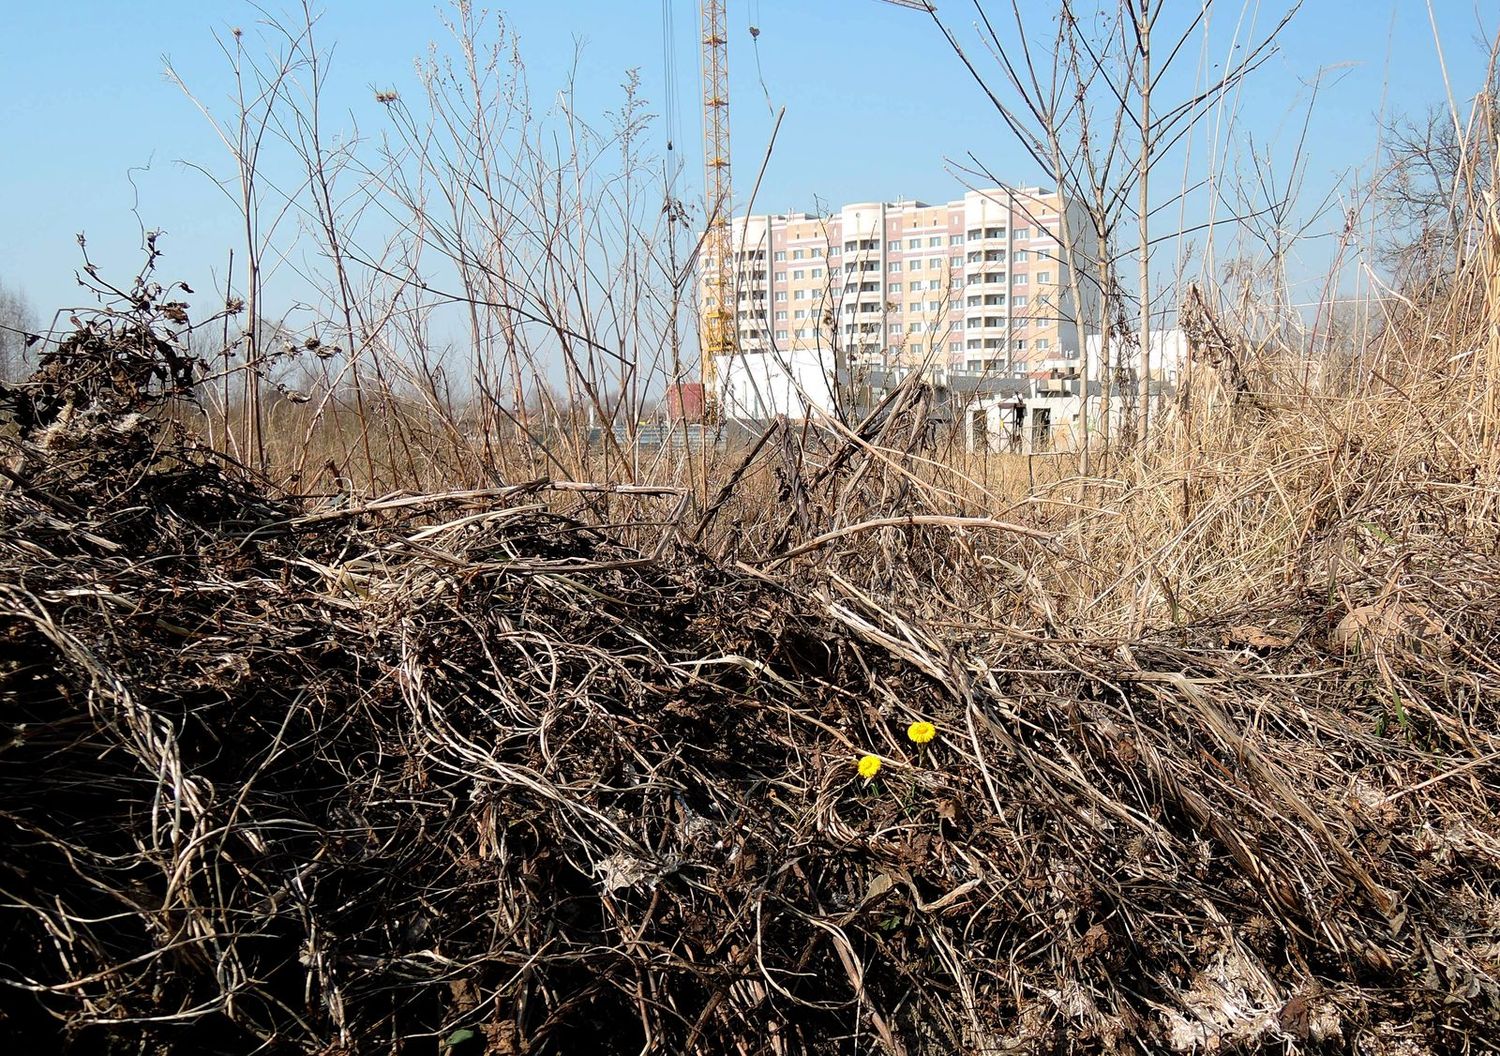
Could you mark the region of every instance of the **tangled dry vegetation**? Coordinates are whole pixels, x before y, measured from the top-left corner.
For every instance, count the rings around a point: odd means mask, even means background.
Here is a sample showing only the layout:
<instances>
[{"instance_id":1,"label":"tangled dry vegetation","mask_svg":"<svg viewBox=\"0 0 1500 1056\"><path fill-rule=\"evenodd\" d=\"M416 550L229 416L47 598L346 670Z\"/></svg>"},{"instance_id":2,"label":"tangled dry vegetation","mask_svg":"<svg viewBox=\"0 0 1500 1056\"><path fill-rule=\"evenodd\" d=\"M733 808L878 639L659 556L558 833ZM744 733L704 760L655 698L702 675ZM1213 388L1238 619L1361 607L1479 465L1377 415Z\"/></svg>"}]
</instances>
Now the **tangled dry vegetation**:
<instances>
[{"instance_id":1,"label":"tangled dry vegetation","mask_svg":"<svg viewBox=\"0 0 1500 1056\"><path fill-rule=\"evenodd\" d=\"M865 432L821 453L766 442L703 511L674 490L546 483L344 502L299 502L257 482L163 411L190 393L193 367L150 300L85 322L27 384L5 392L8 454L0 503L0 820L7 850L0 864L0 1022L22 1051L404 1053L1466 1052L1500 1031L1497 647L1494 486L1455 444L1393 427L1388 403L1352 401L1344 419L1283 412L1232 421L1136 475L989 512L916 479ZM737 490L764 476L781 488L775 507ZM922 747L905 737L914 720L939 731ZM867 752L883 761L867 784L854 767Z\"/></svg>"}]
</instances>

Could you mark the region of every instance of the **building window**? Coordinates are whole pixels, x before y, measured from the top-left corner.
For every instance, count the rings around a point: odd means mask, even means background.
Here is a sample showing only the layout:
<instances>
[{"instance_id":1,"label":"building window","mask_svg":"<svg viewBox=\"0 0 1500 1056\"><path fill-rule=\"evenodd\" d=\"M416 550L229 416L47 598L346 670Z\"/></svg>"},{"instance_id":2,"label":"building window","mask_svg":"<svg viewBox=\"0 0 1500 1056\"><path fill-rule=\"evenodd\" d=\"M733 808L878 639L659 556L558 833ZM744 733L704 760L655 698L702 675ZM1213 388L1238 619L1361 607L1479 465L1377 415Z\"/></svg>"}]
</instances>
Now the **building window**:
<instances>
[{"instance_id":1,"label":"building window","mask_svg":"<svg viewBox=\"0 0 1500 1056\"><path fill-rule=\"evenodd\" d=\"M990 284L1001 283L1004 279L1004 273L992 273L994 272L984 274L984 281Z\"/></svg>"},{"instance_id":2,"label":"building window","mask_svg":"<svg viewBox=\"0 0 1500 1056\"><path fill-rule=\"evenodd\" d=\"M798 320L806 318L806 311L801 309L797 309L794 313L793 317Z\"/></svg>"},{"instance_id":3,"label":"building window","mask_svg":"<svg viewBox=\"0 0 1500 1056\"><path fill-rule=\"evenodd\" d=\"M804 259L804 251L801 249L796 249L792 251L792 261L800 260Z\"/></svg>"},{"instance_id":4,"label":"building window","mask_svg":"<svg viewBox=\"0 0 1500 1056\"><path fill-rule=\"evenodd\" d=\"M785 302L787 299L787 291L777 291L775 295L775 300L778 302Z\"/></svg>"},{"instance_id":5,"label":"building window","mask_svg":"<svg viewBox=\"0 0 1500 1056\"><path fill-rule=\"evenodd\" d=\"M888 293L896 294L902 292L902 284L899 282L893 282L888 285Z\"/></svg>"},{"instance_id":6,"label":"building window","mask_svg":"<svg viewBox=\"0 0 1500 1056\"><path fill-rule=\"evenodd\" d=\"M1029 259L1027 251L1023 250L1017 250L1013 252L1012 257L1013 262L1018 263L1024 263Z\"/></svg>"},{"instance_id":7,"label":"building window","mask_svg":"<svg viewBox=\"0 0 1500 1056\"><path fill-rule=\"evenodd\" d=\"M940 301L928 301L928 312L936 312L940 310Z\"/></svg>"},{"instance_id":8,"label":"building window","mask_svg":"<svg viewBox=\"0 0 1500 1056\"><path fill-rule=\"evenodd\" d=\"M921 332L921 324L918 322L913 322L908 325L908 333L917 333Z\"/></svg>"},{"instance_id":9,"label":"building window","mask_svg":"<svg viewBox=\"0 0 1500 1056\"><path fill-rule=\"evenodd\" d=\"M928 243L929 248L936 248L942 246L942 236L933 236L929 238Z\"/></svg>"},{"instance_id":10,"label":"building window","mask_svg":"<svg viewBox=\"0 0 1500 1056\"><path fill-rule=\"evenodd\" d=\"M787 273L784 271L778 271L774 273L774 281L778 283L784 283L787 279Z\"/></svg>"},{"instance_id":11,"label":"building window","mask_svg":"<svg viewBox=\"0 0 1500 1056\"><path fill-rule=\"evenodd\" d=\"M919 270L922 268L922 261L919 259L913 259L908 262L908 271Z\"/></svg>"},{"instance_id":12,"label":"building window","mask_svg":"<svg viewBox=\"0 0 1500 1056\"><path fill-rule=\"evenodd\" d=\"M811 278L818 279L823 277L823 269L819 268L813 268L811 271Z\"/></svg>"},{"instance_id":13,"label":"building window","mask_svg":"<svg viewBox=\"0 0 1500 1056\"><path fill-rule=\"evenodd\" d=\"M1012 286L1022 286L1027 284L1028 278L1025 273L1012 275Z\"/></svg>"},{"instance_id":14,"label":"building window","mask_svg":"<svg viewBox=\"0 0 1500 1056\"><path fill-rule=\"evenodd\" d=\"M786 260L786 251L776 251L774 255L774 260L779 262Z\"/></svg>"},{"instance_id":15,"label":"building window","mask_svg":"<svg viewBox=\"0 0 1500 1056\"><path fill-rule=\"evenodd\" d=\"M956 353L962 351L962 342L958 341L950 341L949 348L950 353Z\"/></svg>"},{"instance_id":16,"label":"building window","mask_svg":"<svg viewBox=\"0 0 1500 1056\"><path fill-rule=\"evenodd\" d=\"M978 296L971 296L966 299L966 307L979 307L982 302L982 298Z\"/></svg>"},{"instance_id":17,"label":"building window","mask_svg":"<svg viewBox=\"0 0 1500 1056\"><path fill-rule=\"evenodd\" d=\"M792 278L799 280L804 278L805 274L804 270L794 270L792 273Z\"/></svg>"},{"instance_id":18,"label":"building window","mask_svg":"<svg viewBox=\"0 0 1500 1056\"><path fill-rule=\"evenodd\" d=\"M911 238L907 240L907 249L920 249L923 241L919 238Z\"/></svg>"},{"instance_id":19,"label":"building window","mask_svg":"<svg viewBox=\"0 0 1500 1056\"><path fill-rule=\"evenodd\" d=\"M922 309L922 304L919 300L914 302L910 302L907 306L907 311L914 313L919 313Z\"/></svg>"},{"instance_id":20,"label":"building window","mask_svg":"<svg viewBox=\"0 0 1500 1056\"><path fill-rule=\"evenodd\" d=\"M1050 349L1050 339L1042 338L1036 340L1035 345L1038 350Z\"/></svg>"},{"instance_id":21,"label":"building window","mask_svg":"<svg viewBox=\"0 0 1500 1056\"><path fill-rule=\"evenodd\" d=\"M776 340L787 340L789 335L787 330L783 329L779 329L775 331L775 336Z\"/></svg>"},{"instance_id":22,"label":"building window","mask_svg":"<svg viewBox=\"0 0 1500 1056\"><path fill-rule=\"evenodd\" d=\"M951 235L949 238L949 245L952 246L962 245L964 241L964 236L960 235Z\"/></svg>"},{"instance_id":23,"label":"building window","mask_svg":"<svg viewBox=\"0 0 1500 1056\"><path fill-rule=\"evenodd\" d=\"M919 342L917 343L911 343L908 347L908 351L917 354L921 354L923 351L923 344Z\"/></svg>"},{"instance_id":24,"label":"building window","mask_svg":"<svg viewBox=\"0 0 1500 1056\"><path fill-rule=\"evenodd\" d=\"M1012 305L1017 308L1024 307L1027 305L1028 300L1025 295L1018 295L1013 298Z\"/></svg>"},{"instance_id":25,"label":"building window","mask_svg":"<svg viewBox=\"0 0 1500 1056\"><path fill-rule=\"evenodd\" d=\"M902 271L902 261L891 261L888 265L888 270L893 273L897 273Z\"/></svg>"},{"instance_id":26,"label":"building window","mask_svg":"<svg viewBox=\"0 0 1500 1056\"><path fill-rule=\"evenodd\" d=\"M834 256L841 255L841 249L838 245L834 245L829 248L829 255ZM815 256L821 255L821 250L815 250Z\"/></svg>"},{"instance_id":27,"label":"building window","mask_svg":"<svg viewBox=\"0 0 1500 1056\"><path fill-rule=\"evenodd\" d=\"M793 292L793 299L801 301L807 299L807 290L798 289Z\"/></svg>"},{"instance_id":28,"label":"building window","mask_svg":"<svg viewBox=\"0 0 1500 1056\"><path fill-rule=\"evenodd\" d=\"M1038 284L1049 284L1051 281L1051 276L1049 271L1040 271L1035 274Z\"/></svg>"},{"instance_id":29,"label":"building window","mask_svg":"<svg viewBox=\"0 0 1500 1056\"><path fill-rule=\"evenodd\" d=\"M1014 230L1014 239L1020 241L1029 241L1031 238L1031 231L1028 227Z\"/></svg>"},{"instance_id":30,"label":"building window","mask_svg":"<svg viewBox=\"0 0 1500 1056\"><path fill-rule=\"evenodd\" d=\"M985 237L991 239L1001 239L1005 237L1006 233L1005 228L996 227L986 229L985 233Z\"/></svg>"},{"instance_id":31,"label":"building window","mask_svg":"<svg viewBox=\"0 0 1500 1056\"><path fill-rule=\"evenodd\" d=\"M968 329L977 329L982 326L983 320L977 317L967 319L965 326Z\"/></svg>"},{"instance_id":32,"label":"building window","mask_svg":"<svg viewBox=\"0 0 1500 1056\"><path fill-rule=\"evenodd\" d=\"M900 239L896 239L887 242L887 252L899 252L902 248L902 244Z\"/></svg>"},{"instance_id":33,"label":"building window","mask_svg":"<svg viewBox=\"0 0 1500 1056\"><path fill-rule=\"evenodd\" d=\"M1025 339L1017 339L1012 342L1013 348L1017 351L1025 351L1027 347L1027 343Z\"/></svg>"},{"instance_id":34,"label":"building window","mask_svg":"<svg viewBox=\"0 0 1500 1056\"><path fill-rule=\"evenodd\" d=\"M775 321L786 321L787 317L787 312L783 310L775 312Z\"/></svg>"},{"instance_id":35,"label":"building window","mask_svg":"<svg viewBox=\"0 0 1500 1056\"><path fill-rule=\"evenodd\" d=\"M980 349L982 346L982 342L978 339L968 339L966 346L969 349Z\"/></svg>"},{"instance_id":36,"label":"building window","mask_svg":"<svg viewBox=\"0 0 1500 1056\"><path fill-rule=\"evenodd\" d=\"M967 239L970 241L976 241L980 239L982 235L982 231L979 229L970 229L967 233Z\"/></svg>"},{"instance_id":37,"label":"building window","mask_svg":"<svg viewBox=\"0 0 1500 1056\"><path fill-rule=\"evenodd\" d=\"M901 324L897 323L889 324L888 331L893 336L901 334L902 330Z\"/></svg>"}]
</instances>

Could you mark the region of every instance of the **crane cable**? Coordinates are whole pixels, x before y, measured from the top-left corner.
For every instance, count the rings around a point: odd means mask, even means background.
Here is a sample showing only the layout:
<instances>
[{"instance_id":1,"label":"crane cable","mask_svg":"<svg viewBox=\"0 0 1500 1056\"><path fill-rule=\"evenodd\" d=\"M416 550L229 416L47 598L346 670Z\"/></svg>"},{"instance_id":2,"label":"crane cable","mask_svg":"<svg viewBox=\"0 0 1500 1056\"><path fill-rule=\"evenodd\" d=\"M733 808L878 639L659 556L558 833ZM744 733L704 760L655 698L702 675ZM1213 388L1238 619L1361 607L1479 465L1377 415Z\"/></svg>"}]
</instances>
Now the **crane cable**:
<instances>
[{"instance_id":1,"label":"crane cable","mask_svg":"<svg viewBox=\"0 0 1500 1056\"><path fill-rule=\"evenodd\" d=\"M664 83L664 130L666 138L666 150L674 162L678 161L675 150L675 143L679 130L678 116L675 29L673 14L674 0L661 0L662 24L662 48Z\"/></svg>"},{"instance_id":2,"label":"crane cable","mask_svg":"<svg viewBox=\"0 0 1500 1056\"><path fill-rule=\"evenodd\" d=\"M775 106L770 96L768 87L763 73L759 48L759 39L762 31L760 25L760 7L759 0L752 0L748 7L747 16L748 28L752 49L754 53L757 77L769 112L774 118L776 111Z\"/></svg>"}]
</instances>

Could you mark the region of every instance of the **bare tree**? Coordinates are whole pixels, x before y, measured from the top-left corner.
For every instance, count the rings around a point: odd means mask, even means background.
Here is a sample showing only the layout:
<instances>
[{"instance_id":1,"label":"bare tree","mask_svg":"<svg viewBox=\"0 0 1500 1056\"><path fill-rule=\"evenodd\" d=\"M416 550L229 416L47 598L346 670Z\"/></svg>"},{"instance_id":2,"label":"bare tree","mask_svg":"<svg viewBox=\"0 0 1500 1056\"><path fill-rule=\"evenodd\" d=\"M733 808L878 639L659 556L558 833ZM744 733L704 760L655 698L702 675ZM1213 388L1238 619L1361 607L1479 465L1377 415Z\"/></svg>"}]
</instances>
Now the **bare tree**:
<instances>
[{"instance_id":1,"label":"bare tree","mask_svg":"<svg viewBox=\"0 0 1500 1056\"><path fill-rule=\"evenodd\" d=\"M1405 116L1392 119L1383 127L1384 163L1376 188L1377 205L1382 206L1386 221L1379 247L1379 261L1391 272L1399 286L1413 293L1456 273L1457 267L1477 246L1477 229L1473 212L1475 205L1484 201L1491 184L1497 160L1494 135L1475 135L1487 125L1493 130L1500 89L1500 67L1492 66L1484 89L1477 94L1463 128L1447 108L1435 107L1416 117Z\"/></svg>"},{"instance_id":2,"label":"bare tree","mask_svg":"<svg viewBox=\"0 0 1500 1056\"><path fill-rule=\"evenodd\" d=\"M1070 274L1090 277L1099 290L1096 318L1106 365L1113 332L1119 329L1123 314L1120 273L1127 256L1116 246L1123 224L1133 220L1137 229L1138 372L1133 410L1124 424L1137 437L1144 437L1150 381L1152 283L1149 254L1162 237L1152 230L1152 217L1182 200L1191 191L1186 178L1163 194L1154 193L1151 176L1180 147L1198 125L1275 52L1277 39L1300 5L1294 2L1266 34L1239 47L1235 58L1205 82L1189 78L1175 96L1165 93L1184 77L1179 69L1193 50L1186 45L1210 27L1216 0L1204 0L1179 14L1161 0L1102 0L1090 10L1072 0L1061 3L1050 35L1016 2L1005 4L1002 18L992 18L982 0L973 0L980 43L998 68L998 74L982 71L951 29L939 22L951 46L1021 145L1053 180L1060 195L1083 206L1089 232L1065 221L1062 242ZM1080 251L1086 233L1099 249L1090 255ZM1049 41L1050 49L1037 48L1036 41Z\"/></svg>"},{"instance_id":3,"label":"bare tree","mask_svg":"<svg viewBox=\"0 0 1500 1056\"><path fill-rule=\"evenodd\" d=\"M37 329L36 315L25 293L0 281L0 382L11 381L23 371L30 337Z\"/></svg>"}]
</instances>

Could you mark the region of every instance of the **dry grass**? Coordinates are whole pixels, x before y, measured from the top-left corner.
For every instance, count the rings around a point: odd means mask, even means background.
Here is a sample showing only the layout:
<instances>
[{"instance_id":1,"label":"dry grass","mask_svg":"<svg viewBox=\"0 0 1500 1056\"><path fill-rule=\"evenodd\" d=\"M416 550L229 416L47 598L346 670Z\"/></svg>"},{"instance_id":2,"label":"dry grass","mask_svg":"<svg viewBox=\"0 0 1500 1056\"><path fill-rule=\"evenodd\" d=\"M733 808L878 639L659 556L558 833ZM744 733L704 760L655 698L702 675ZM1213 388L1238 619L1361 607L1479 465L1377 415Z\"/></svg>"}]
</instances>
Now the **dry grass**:
<instances>
[{"instance_id":1,"label":"dry grass","mask_svg":"<svg viewBox=\"0 0 1500 1056\"><path fill-rule=\"evenodd\" d=\"M970 456L929 433L916 386L861 422L785 423L729 451L673 454L587 439L589 419L640 421L651 378L676 376L679 281L663 296L633 273L597 291L598 231L637 230L638 201L609 210L564 186L536 136L508 155L499 134L469 154L476 172L530 172L433 238L467 262L518 253L506 275L464 270L477 400L452 395L421 329L427 286L389 260L367 271L395 287L355 290L338 219L324 216L342 306L309 342L252 340L248 367L188 356L185 311L144 274L124 299L55 345L29 382L1 390L0 753L0 1028L26 1051L398 1053L1286 1052L1445 1053L1484 1051L1500 1027L1500 829L1496 826L1500 685L1500 219L1490 194L1440 280L1390 299L1381 326L1309 385L1306 359L1224 320L1196 347L1192 381L1141 444L1073 457ZM543 345L598 350L614 339L630 356L568 359L563 393L543 393ZM393 158L379 193L423 201L432 173ZM551 218L554 242L517 250L517 223ZM474 81L474 106L522 115L525 106ZM525 312L548 323L535 345L510 329ZM632 297L650 301L667 326L631 322ZM436 132L385 99L414 142ZM459 97L433 72L435 115ZM914 720L937 726L925 747L906 737ZM868 784L854 766L867 753L883 761Z\"/></svg>"},{"instance_id":2,"label":"dry grass","mask_svg":"<svg viewBox=\"0 0 1500 1056\"><path fill-rule=\"evenodd\" d=\"M1380 385L1333 400L1254 380L1261 399L1232 406L1214 377L1198 379L1192 422L1166 415L1155 447L1112 456L1109 477L1078 478L1065 459L934 458L907 411L819 434L781 425L752 447L605 481L492 479L501 468L404 404L380 444L442 481L372 497L350 482L305 501L255 481L162 411L189 393L163 319L142 308L94 320L16 392L0 547L0 689L13 738L0 755L0 821L8 830L0 940L6 1030L36 1048L68 1038L85 1051L273 1051L700 1052L1274 1050L1458 1052L1494 1034L1500 885L1493 768L1500 754L1495 484L1482 386L1461 402L1445 369L1393 353ZM934 722L939 737L920 749L904 733L914 720ZM884 760L869 784L853 767L865 752Z\"/></svg>"}]
</instances>

